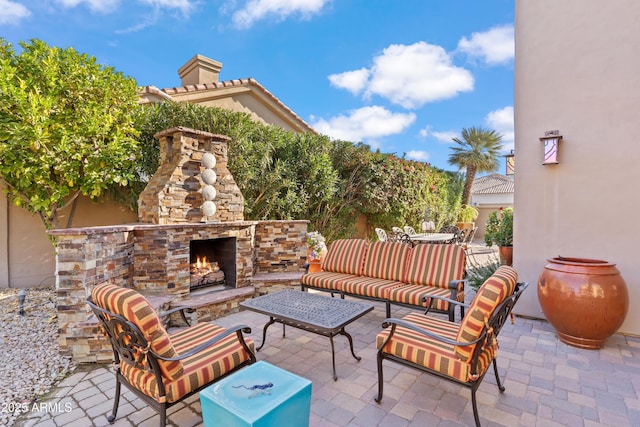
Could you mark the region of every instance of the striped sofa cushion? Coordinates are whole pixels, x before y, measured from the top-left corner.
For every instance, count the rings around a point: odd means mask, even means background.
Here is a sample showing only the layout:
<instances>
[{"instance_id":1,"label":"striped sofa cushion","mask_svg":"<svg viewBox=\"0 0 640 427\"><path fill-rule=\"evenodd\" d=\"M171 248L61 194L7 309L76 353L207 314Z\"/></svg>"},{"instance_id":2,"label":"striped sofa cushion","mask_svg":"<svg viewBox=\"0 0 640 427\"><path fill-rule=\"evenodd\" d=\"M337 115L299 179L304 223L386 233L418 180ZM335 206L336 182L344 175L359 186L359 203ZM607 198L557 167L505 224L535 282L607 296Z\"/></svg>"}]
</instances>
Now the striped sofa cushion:
<instances>
[{"instance_id":1,"label":"striped sofa cushion","mask_svg":"<svg viewBox=\"0 0 640 427\"><path fill-rule=\"evenodd\" d=\"M409 258L406 281L411 284L435 286L446 288L451 280L460 280L464 278L466 263L466 255L463 248L454 244L418 244L412 250Z\"/></svg>"},{"instance_id":2,"label":"striped sofa cushion","mask_svg":"<svg viewBox=\"0 0 640 427\"><path fill-rule=\"evenodd\" d=\"M402 285L404 283L395 281L364 276L359 276L342 281L342 290L346 293L367 297L381 299L387 299L390 291L395 288Z\"/></svg>"},{"instance_id":3,"label":"striped sofa cushion","mask_svg":"<svg viewBox=\"0 0 640 427\"><path fill-rule=\"evenodd\" d=\"M301 283L307 286L330 290L342 291L342 283L346 280L359 277L360 276L322 271L302 275L301 279Z\"/></svg>"},{"instance_id":4,"label":"striped sofa cushion","mask_svg":"<svg viewBox=\"0 0 640 427\"><path fill-rule=\"evenodd\" d=\"M421 285L404 285L390 290L388 297L389 301L418 306L426 306L427 303L422 303L422 297L428 294L441 297L450 298L451 296L451 289ZM448 302L443 300L435 299L432 308L443 311L447 311L449 306ZM456 301L464 302L464 292L460 291L464 286L462 282L456 295Z\"/></svg>"},{"instance_id":5,"label":"striped sofa cushion","mask_svg":"<svg viewBox=\"0 0 640 427\"><path fill-rule=\"evenodd\" d=\"M167 395L161 399L155 377L151 372L137 369L125 364L121 366L122 372L129 382L137 388L160 403L164 401L168 403L175 402L193 390L210 383L250 359L250 355L246 352L237 338L237 334L232 334L210 347L198 353L183 360L184 374L179 378L172 381L162 381ZM177 353L183 353L224 332L224 328L211 323L200 323L170 335ZM250 349L254 351L254 343L249 339L245 339Z\"/></svg>"},{"instance_id":6,"label":"striped sofa cushion","mask_svg":"<svg viewBox=\"0 0 640 427\"><path fill-rule=\"evenodd\" d=\"M368 277L384 279L396 281L404 281L406 276L406 266L411 247L405 243L397 242L382 242L379 241L369 244L364 262L363 275Z\"/></svg>"},{"instance_id":7,"label":"striped sofa cushion","mask_svg":"<svg viewBox=\"0 0 640 427\"><path fill-rule=\"evenodd\" d=\"M362 239L341 239L333 242L330 246L328 252L323 261L322 270L336 273L340 273L356 275L361 275L362 271L364 257L367 250L367 241Z\"/></svg>"},{"instance_id":8,"label":"striped sofa cushion","mask_svg":"<svg viewBox=\"0 0 640 427\"><path fill-rule=\"evenodd\" d=\"M386 345L383 351L388 353L438 372L446 376L465 382L472 380L471 365L458 359L455 353L454 346L415 332L406 328L398 326L393 337ZM459 324L430 316L415 313L407 315L402 319L417 326L447 338L454 340L458 333ZM489 345L480 357L476 373L480 375L484 373L495 356L495 349ZM376 347L380 349L391 330L387 329L378 334L376 338Z\"/></svg>"},{"instance_id":9,"label":"striped sofa cushion","mask_svg":"<svg viewBox=\"0 0 640 427\"><path fill-rule=\"evenodd\" d=\"M166 331L158 315L145 297L133 289L125 288L106 283L95 286L92 292L92 301L98 306L111 312L122 316L137 326L150 344L151 350L162 357L173 358L178 356ZM183 374L183 366L181 361L160 361L159 366L164 377L176 380Z\"/></svg>"},{"instance_id":10,"label":"striped sofa cushion","mask_svg":"<svg viewBox=\"0 0 640 427\"><path fill-rule=\"evenodd\" d=\"M503 300L514 293L518 275L516 271L510 266L503 265L498 268L494 274L485 281L478 291L465 316L460 325L457 341L468 342L475 340L479 337L486 323L489 319L493 312ZM469 361L471 358L476 345L456 346L455 352L462 361Z\"/></svg>"}]
</instances>

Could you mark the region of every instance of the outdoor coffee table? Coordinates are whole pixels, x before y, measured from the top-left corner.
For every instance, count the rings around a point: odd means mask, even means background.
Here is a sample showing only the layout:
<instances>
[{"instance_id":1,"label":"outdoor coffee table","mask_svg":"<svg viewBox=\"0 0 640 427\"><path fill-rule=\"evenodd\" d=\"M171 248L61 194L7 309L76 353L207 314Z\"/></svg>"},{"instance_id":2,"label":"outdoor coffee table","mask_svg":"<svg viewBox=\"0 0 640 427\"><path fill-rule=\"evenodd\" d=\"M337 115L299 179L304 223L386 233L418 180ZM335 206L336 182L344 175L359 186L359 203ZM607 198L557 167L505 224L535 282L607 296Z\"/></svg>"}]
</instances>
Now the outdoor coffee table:
<instances>
[{"instance_id":1,"label":"outdoor coffee table","mask_svg":"<svg viewBox=\"0 0 640 427\"><path fill-rule=\"evenodd\" d=\"M321 335L329 337L331 345L333 372L333 379L337 380L335 361L335 353L333 337L339 334L346 336L349 342L351 352L354 358L359 361L361 357L356 356L353 346L353 339L345 330L345 326L373 310L373 305L339 298L329 297L297 290L285 290L269 294L239 303L242 308L270 316L270 320L264 325L262 343L257 349L258 352L264 345L266 340L266 333L269 326L276 322L283 324L283 338L285 334L285 325L291 326Z\"/></svg>"}]
</instances>

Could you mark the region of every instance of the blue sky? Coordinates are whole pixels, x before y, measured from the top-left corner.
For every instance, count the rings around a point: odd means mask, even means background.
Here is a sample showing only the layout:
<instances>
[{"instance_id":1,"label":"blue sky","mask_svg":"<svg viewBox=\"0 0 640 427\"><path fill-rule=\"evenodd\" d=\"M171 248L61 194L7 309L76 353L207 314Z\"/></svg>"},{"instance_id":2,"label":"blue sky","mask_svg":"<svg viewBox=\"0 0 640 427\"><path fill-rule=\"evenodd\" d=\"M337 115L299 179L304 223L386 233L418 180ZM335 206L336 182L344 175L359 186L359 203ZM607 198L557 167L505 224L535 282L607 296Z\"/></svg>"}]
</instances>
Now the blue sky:
<instances>
[{"instance_id":1,"label":"blue sky","mask_svg":"<svg viewBox=\"0 0 640 427\"><path fill-rule=\"evenodd\" d=\"M447 163L453 138L464 128L478 126L496 130L502 135L506 153L513 148L513 72L514 41L513 34L514 0L508 0L157 0L0 0L0 36L17 46L18 42L38 38L53 46L70 47L96 57L98 61L134 78L140 86L173 87L181 84L176 70L197 53L223 63L220 80L252 77L319 132L336 138L365 143L386 153L394 153L447 170L456 170Z\"/></svg>"}]
</instances>

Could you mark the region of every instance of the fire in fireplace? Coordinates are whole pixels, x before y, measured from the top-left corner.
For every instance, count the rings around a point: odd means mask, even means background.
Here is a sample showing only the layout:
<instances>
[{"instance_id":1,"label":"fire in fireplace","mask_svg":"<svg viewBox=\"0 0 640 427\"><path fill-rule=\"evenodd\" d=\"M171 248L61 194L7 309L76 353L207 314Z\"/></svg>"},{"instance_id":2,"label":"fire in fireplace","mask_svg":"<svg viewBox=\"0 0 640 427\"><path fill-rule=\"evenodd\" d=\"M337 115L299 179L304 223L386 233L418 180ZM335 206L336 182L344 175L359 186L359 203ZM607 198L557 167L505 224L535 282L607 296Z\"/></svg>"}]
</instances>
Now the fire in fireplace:
<instances>
[{"instance_id":1,"label":"fire in fireplace","mask_svg":"<svg viewBox=\"0 0 640 427\"><path fill-rule=\"evenodd\" d=\"M194 240L190 242L190 286L191 290L216 286L223 286L226 288L236 288L236 240L233 236L228 238L223 238L203 240Z\"/></svg>"}]
</instances>

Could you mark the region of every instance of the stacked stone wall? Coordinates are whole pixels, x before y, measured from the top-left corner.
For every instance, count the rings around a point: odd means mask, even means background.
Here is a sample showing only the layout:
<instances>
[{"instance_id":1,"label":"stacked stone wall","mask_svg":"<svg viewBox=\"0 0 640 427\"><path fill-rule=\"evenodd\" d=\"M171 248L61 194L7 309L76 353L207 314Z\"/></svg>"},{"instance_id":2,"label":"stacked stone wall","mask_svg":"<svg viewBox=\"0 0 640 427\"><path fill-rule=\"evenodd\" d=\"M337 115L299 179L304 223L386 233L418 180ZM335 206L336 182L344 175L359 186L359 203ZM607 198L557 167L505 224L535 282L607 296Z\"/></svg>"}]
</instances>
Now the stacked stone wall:
<instances>
[{"instance_id":1,"label":"stacked stone wall","mask_svg":"<svg viewBox=\"0 0 640 427\"><path fill-rule=\"evenodd\" d=\"M254 274L266 272L277 272L300 271L306 261L306 237L308 220L300 220L298 221L260 221L256 226L255 232L256 236L254 266Z\"/></svg>"}]
</instances>

